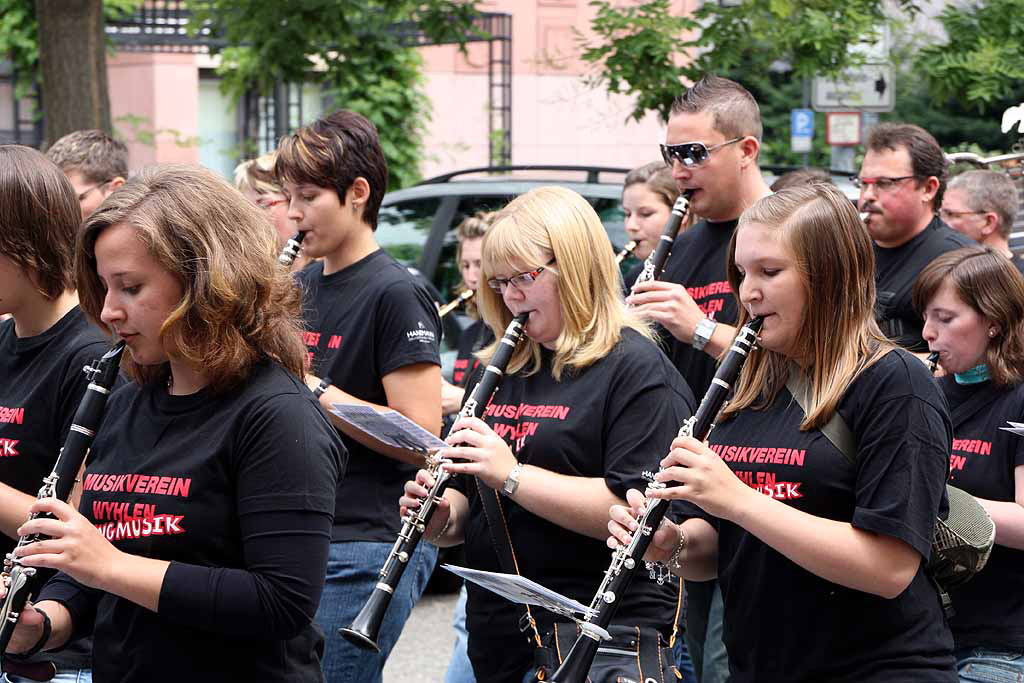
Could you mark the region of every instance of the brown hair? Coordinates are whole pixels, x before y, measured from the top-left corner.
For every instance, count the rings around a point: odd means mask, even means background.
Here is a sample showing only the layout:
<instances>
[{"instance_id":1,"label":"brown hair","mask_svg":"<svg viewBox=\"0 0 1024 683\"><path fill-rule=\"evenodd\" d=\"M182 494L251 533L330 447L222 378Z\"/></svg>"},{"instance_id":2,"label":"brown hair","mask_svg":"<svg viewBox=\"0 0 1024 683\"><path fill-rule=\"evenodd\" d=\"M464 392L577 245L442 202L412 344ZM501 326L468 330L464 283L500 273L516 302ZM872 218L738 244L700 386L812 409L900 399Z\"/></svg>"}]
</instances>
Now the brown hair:
<instances>
[{"instance_id":1,"label":"brown hair","mask_svg":"<svg viewBox=\"0 0 1024 683\"><path fill-rule=\"evenodd\" d=\"M299 292L287 270L278 266L276 236L262 212L214 172L198 166L168 165L144 169L105 201L101 208L87 220L77 239L75 267L82 310L98 325L106 291L97 273L95 242L106 228L121 224L131 225L153 259L178 279L184 289L181 302L162 325L161 336L180 358L206 373L211 391L222 393L246 378L254 363L267 355L301 378L307 353L301 339ZM166 379L168 366L139 366L126 353L123 365L128 375L141 383Z\"/></svg>"},{"instance_id":2,"label":"brown hair","mask_svg":"<svg viewBox=\"0 0 1024 683\"><path fill-rule=\"evenodd\" d=\"M807 167L790 171L780 176L771 184L770 189L775 192L792 187L799 187L815 183L834 184L829 173L823 169L812 167Z\"/></svg>"},{"instance_id":3,"label":"brown hair","mask_svg":"<svg viewBox=\"0 0 1024 683\"><path fill-rule=\"evenodd\" d=\"M910 158L912 171L918 187L931 176L937 178L939 185L932 202L932 210L937 210L941 205L948 178L948 163L941 148L933 136L921 127L912 124L885 122L872 127L868 135L867 149L876 152L887 150L897 151L902 148L906 150Z\"/></svg>"},{"instance_id":4,"label":"brown hair","mask_svg":"<svg viewBox=\"0 0 1024 683\"><path fill-rule=\"evenodd\" d=\"M358 177L364 178L370 186L370 195L363 212L363 221L376 230L379 208L387 188L388 169L380 144L377 129L368 119L351 111L339 110L281 139L277 152L275 173L280 182L306 183L323 188L333 188L344 206L347 190Z\"/></svg>"},{"instance_id":5,"label":"brown hair","mask_svg":"<svg viewBox=\"0 0 1024 683\"><path fill-rule=\"evenodd\" d=\"M806 300L796 356L811 360L800 371L807 374L811 390L807 413L801 425L802 431L816 428L828 423L851 382L865 369L895 347L885 338L874 319L875 285L874 247L853 205L836 187L824 184L786 189L761 199L742 213L729 247L726 273L733 291L738 296L742 279L735 262L736 235L750 222L778 229L793 255L803 283ZM749 407L757 409L770 405L787 380L791 360L777 352L759 348L755 350L741 372L733 399L722 414L727 416ZM746 324L751 316L745 307L740 306L739 326Z\"/></svg>"},{"instance_id":6,"label":"brown hair","mask_svg":"<svg viewBox=\"0 0 1024 683\"><path fill-rule=\"evenodd\" d=\"M987 170L971 170L956 175L949 181L948 189L958 189L964 192L969 209L973 211L993 212L999 217L999 232L1004 238L1009 236L1018 211L1020 200L1017 188L1010 176L1005 173Z\"/></svg>"},{"instance_id":7,"label":"brown hair","mask_svg":"<svg viewBox=\"0 0 1024 683\"><path fill-rule=\"evenodd\" d=\"M81 210L75 193L64 173L36 149L16 145L0 145L0 252L25 272L39 292L52 301L65 291L74 287L73 266L75 233L81 222Z\"/></svg>"},{"instance_id":8,"label":"brown hair","mask_svg":"<svg viewBox=\"0 0 1024 683\"><path fill-rule=\"evenodd\" d=\"M128 151L125 144L100 130L81 130L67 134L56 141L47 151L47 156L66 173L77 171L82 174L83 178L93 183L106 183L118 177L128 178Z\"/></svg>"},{"instance_id":9,"label":"brown hair","mask_svg":"<svg viewBox=\"0 0 1024 683\"><path fill-rule=\"evenodd\" d=\"M491 224L497 215L497 211L487 211L481 210L471 216L467 216L458 226L456 230L457 239L456 262L461 267L462 247L465 240L483 238ZM475 296L464 303L463 307L467 315L473 318L479 318L476 303ZM468 289L465 280L461 280L455 291L456 296L460 295ZM478 287L484 284L480 283Z\"/></svg>"},{"instance_id":10,"label":"brown hair","mask_svg":"<svg viewBox=\"0 0 1024 683\"><path fill-rule=\"evenodd\" d=\"M623 185L624 190L633 185L642 183L651 191L658 195L668 207L672 207L679 195L679 190L672 176L671 168L662 161L655 161L633 169L626 175Z\"/></svg>"},{"instance_id":11,"label":"brown hair","mask_svg":"<svg viewBox=\"0 0 1024 683\"><path fill-rule=\"evenodd\" d=\"M996 385L1018 384L1024 379L1024 278L1006 257L989 247L971 246L944 253L933 260L918 276L914 286L913 297L915 308L922 314L943 284L948 282L962 301L994 325L999 332L990 340L985 356L991 380Z\"/></svg>"},{"instance_id":12,"label":"brown hair","mask_svg":"<svg viewBox=\"0 0 1024 683\"><path fill-rule=\"evenodd\" d=\"M517 197L498 213L484 239L481 278L482 283L493 277L498 269L515 263L533 267L556 261L546 267L544 277L556 277L564 329L556 340L552 374L558 381L566 369L573 371L583 369L607 355L620 340L624 328L629 327L652 339L651 327L626 308L622 295L622 281L606 231L592 206L578 193L563 187L547 186L533 189ZM478 354L482 358L491 358L513 316L500 295L488 286L478 288L478 306L485 322L495 334L496 341ZM525 368L528 375L540 369L541 347L537 342L526 338L514 352L507 371L513 374Z\"/></svg>"},{"instance_id":13,"label":"brown hair","mask_svg":"<svg viewBox=\"0 0 1024 683\"><path fill-rule=\"evenodd\" d=\"M671 109L671 114L692 114L708 112L712 115L714 129L718 131L728 139L745 136L752 136L761 141L763 130L761 116L758 104L751 94L737 82L711 74L705 74L684 93L674 100Z\"/></svg>"}]
</instances>

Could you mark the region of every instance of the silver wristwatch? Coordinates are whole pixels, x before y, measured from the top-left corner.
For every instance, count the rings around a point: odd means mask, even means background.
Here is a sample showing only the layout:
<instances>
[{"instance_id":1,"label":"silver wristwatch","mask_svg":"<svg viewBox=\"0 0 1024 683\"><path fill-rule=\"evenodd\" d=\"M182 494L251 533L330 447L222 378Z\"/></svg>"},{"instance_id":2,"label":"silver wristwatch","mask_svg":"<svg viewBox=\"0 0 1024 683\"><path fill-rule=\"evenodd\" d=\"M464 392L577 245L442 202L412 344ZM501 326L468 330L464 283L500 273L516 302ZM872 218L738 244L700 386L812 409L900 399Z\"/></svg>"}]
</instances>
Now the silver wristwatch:
<instances>
[{"instance_id":1,"label":"silver wristwatch","mask_svg":"<svg viewBox=\"0 0 1024 683\"><path fill-rule=\"evenodd\" d=\"M501 492L506 496L510 497L514 495L519 485L519 476L524 464L517 462L502 485Z\"/></svg>"},{"instance_id":2,"label":"silver wristwatch","mask_svg":"<svg viewBox=\"0 0 1024 683\"><path fill-rule=\"evenodd\" d=\"M716 322L705 317L698 322L693 336L692 347L697 350L703 350L706 345L710 340L717 326Z\"/></svg>"}]
</instances>

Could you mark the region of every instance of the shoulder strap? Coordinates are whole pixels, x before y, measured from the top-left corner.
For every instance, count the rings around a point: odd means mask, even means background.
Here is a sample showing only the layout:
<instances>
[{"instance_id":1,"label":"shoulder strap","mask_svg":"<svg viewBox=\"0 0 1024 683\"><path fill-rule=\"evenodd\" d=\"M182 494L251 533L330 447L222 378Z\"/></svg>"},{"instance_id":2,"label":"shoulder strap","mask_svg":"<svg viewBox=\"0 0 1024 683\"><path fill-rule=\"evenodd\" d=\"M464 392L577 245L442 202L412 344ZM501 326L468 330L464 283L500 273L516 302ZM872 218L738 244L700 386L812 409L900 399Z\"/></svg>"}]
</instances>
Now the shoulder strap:
<instances>
[{"instance_id":1,"label":"shoulder strap","mask_svg":"<svg viewBox=\"0 0 1024 683\"><path fill-rule=\"evenodd\" d=\"M504 573L521 576L505 518L501 505L498 491L482 484L479 478L474 477L485 516L491 535L493 545L500 564ZM519 627L522 632L532 630L532 638L538 648L542 646L541 638L536 623L529 606L524 604L516 604L520 613Z\"/></svg>"},{"instance_id":2,"label":"shoulder strap","mask_svg":"<svg viewBox=\"0 0 1024 683\"><path fill-rule=\"evenodd\" d=\"M998 387L990 383L987 387L983 388L973 395L966 401L950 412L950 416L954 429L958 428L961 425L968 419L1000 397L1007 389L1003 387Z\"/></svg>"},{"instance_id":3,"label":"shoulder strap","mask_svg":"<svg viewBox=\"0 0 1024 683\"><path fill-rule=\"evenodd\" d=\"M829 421L818 430L836 447L851 464L857 463L856 439L837 409ZM786 386L794 399L806 415L809 401L809 383L804 375L798 369L795 364L791 364Z\"/></svg>"}]
</instances>

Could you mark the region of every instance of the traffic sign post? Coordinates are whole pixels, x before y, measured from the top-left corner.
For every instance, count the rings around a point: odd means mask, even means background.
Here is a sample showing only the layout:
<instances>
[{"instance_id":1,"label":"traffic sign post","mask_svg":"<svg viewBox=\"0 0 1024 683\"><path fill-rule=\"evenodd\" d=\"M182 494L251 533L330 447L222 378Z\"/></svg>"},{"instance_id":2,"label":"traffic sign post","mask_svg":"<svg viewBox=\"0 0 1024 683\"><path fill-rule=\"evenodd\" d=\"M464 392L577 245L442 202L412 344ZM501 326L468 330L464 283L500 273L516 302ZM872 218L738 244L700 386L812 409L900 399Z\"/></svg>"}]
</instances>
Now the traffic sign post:
<instances>
[{"instance_id":1,"label":"traffic sign post","mask_svg":"<svg viewBox=\"0 0 1024 683\"><path fill-rule=\"evenodd\" d=\"M866 64L846 70L837 78L815 77L812 88L812 106L817 111L847 111L852 110L882 112L892 111L894 104L893 67L890 63Z\"/></svg>"},{"instance_id":2,"label":"traffic sign post","mask_svg":"<svg viewBox=\"0 0 1024 683\"><path fill-rule=\"evenodd\" d=\"M814 112L810 109L791 109L791 148L793 152L810 152L812 148L812 144L814 131Z\"/></svg>"}]
</instances>

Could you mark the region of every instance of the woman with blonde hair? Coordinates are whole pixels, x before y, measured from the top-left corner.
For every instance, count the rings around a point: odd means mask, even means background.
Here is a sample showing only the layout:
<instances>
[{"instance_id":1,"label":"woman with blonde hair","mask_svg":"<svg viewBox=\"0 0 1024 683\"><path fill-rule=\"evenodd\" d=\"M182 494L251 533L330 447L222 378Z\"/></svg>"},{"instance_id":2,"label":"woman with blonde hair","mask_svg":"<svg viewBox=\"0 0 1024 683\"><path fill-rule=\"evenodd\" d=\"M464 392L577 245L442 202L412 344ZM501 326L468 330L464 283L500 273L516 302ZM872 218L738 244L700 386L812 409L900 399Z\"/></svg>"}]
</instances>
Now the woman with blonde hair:
<instances>
[{"instance_id":1,"label":"woman with blonde hair","mask_svg":"<svg viewBox=\"0 0 1024 683\"><path fill-rule=\"evenodd\" d=\"M289 239L293 238L298 230L296 222L288 217L288 200L275 174L276 152L269 152L256 158L242 162L235 167L234 174L235 186L244 196L265 212L276 232L279 252L283 249ZM311 260L301 253L292 263L291 271L301 271Z\"/></svg>"},{"instance_id":2,"label":"woman with blonde hair","mask_svg":"<svg viewBox=\"0 0 1024 683\"><path fill-rule=\"evenodd\" d=\"M92 448L79 510L51 498L35 503L32 510L54 516L27 521L18 532L50 537L18 549L25 565L60 570L42 591L32 610L25 610L9 650L15 652L55 649L87 633L93 633L95 681L265 680L319 681L322 636L312 623L324 581L337 479L344 468L345 450L302 378L305 353L300 334L298 294L289 275L276 265L275 236L258 210L208 169L168 165L141 172L105 201L78 232L75 267L82 309L93 322L107 328L128 345L122 367L133 381L112 394Z\"/></svg>"},{"instance_id":3,"label":"woman with blonde hair","mask_svg":"<svg viewBox=\"0 0 1024 683\"><path fill-rule=\"evenodd\" d=\"M653 342L648 327L624 307L614 257L604 229L592 207L581 196L564 188L542 187L516 198L497 215L484 240L479 308L486 323L499 339L514 315L528 314L524 338L514 355L483 419L461 418L448 438L456 481L433 516L425 536L441 547L464 543L469 567L506 572L498 556L511 550L522 575L587 604L599 584L608 557L602 543L607 505L620 499L654 463L652 456L667 449L671 435L692 412L693 398L690 389ZM470 585L467 609L468 651L478 681L520 683L534 666L534 650L554 628L554 616L534 609L526 618L532 625L522 634L516 605ZM638 580L623 599L622 622L645 627L662 626L671 621L676 605L675 586ZM501 506L508 533L493 537L483 510L483 496L495 496L502 492ZM406 487L401 506L417 507L432 480L423 469ZM480 352L482 360L493 356L497 342Z\"/></svg>"},{"instance_id":4,"label":"woman with blonde hair","mask_svg":"<svg viewBox=\"0 0 1024 683\"><path fill-rule=\"evenodd\" d=\"M951 432L942 397L921 361L887 342L874 320L874 257L871 243L851 203L835 187L815 185L785 190L760 200L742 214L729 250L728 277L740 304L740 326L756 316L763 318L758 349L750 355L735 385L735 392L705 444L689 437L675 440L655 479L671 485L650 495L687 502L689 518L681 524L664 523L655 534L647 559L665 562L680 576L703 581L717 575L724 595L724 638L729 654L731 681L955 681L951 639L935 588L923 569L930 552L935 517L945 505L944 486ZM612 507L609 544L628 542L644 495L632 490L627 496L632 509Z\"/></svg>"},{"instance_id":5,"label":"woman with blonde hair","mask_svg":"<svg viewBox=\"0 0 1024 683\"><path fill-rule=\"evenodd\" d=\"M940 255L920 273L914 287L914 301L925 322L922 334L946 374L938 381L950 407L954 437L950 460L950 480L955 486L975 496L996 524L995 546L983 570L970 581L949 591L955 613L949 621L956 644L957 665L963 681L987 677L1010 681L1024 677L1024 438L1000 429L1010 420L1020 421L1024 415L1024 280L1009 259L992 247L967 247Z\"/></svg>"}]
</instances>

